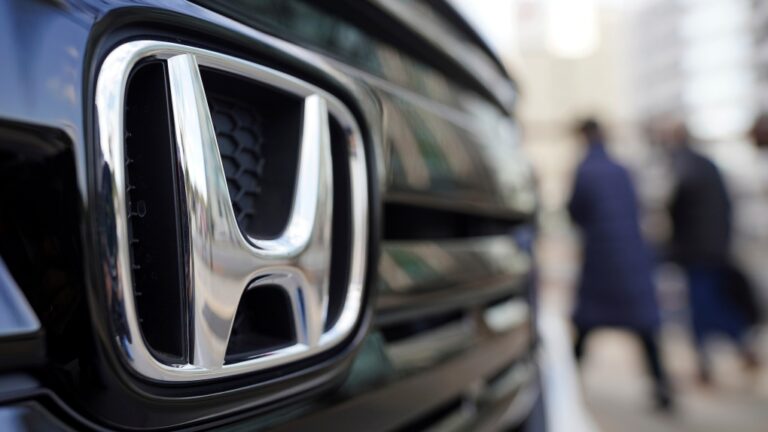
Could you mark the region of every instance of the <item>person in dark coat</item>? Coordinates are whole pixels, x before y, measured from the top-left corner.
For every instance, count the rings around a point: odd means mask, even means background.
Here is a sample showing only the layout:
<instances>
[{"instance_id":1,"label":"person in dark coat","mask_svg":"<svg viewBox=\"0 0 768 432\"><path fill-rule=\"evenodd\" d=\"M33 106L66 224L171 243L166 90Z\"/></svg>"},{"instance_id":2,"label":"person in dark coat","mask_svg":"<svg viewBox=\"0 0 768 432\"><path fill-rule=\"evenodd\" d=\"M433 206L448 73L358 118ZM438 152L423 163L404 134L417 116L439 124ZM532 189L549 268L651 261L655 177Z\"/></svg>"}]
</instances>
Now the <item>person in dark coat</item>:
<instances>
[{"instance_id":1,"label":"person in dark coat","mask_svg":"<svg viewBox=\"0 0 768 432\"><path fill-rule=\"evenodd\" d=\"M650 371L655 381L655 395L658 406L665 409L671 406L670 388L661 360L656 337L660 322L653 280L650 251L640 233L637 198L628 171L609 156L604 146L604 138L599 124L593 120L586 120L577 129L587 146L586 156L578 167L568 209L572 219L581 229L583 236L583 260L573 319L576 329L575 355L578 361L583 355L585 339L593 330L606 327L624 329L635 334L641 342Z\"/></svg>"},{"instance_id":2,"label":"person in dark coat","mask_svg":"<svg viewBox=\"0 0 768 432\"><path fill-rule=\"evenodd\" d=\"M746 343L745 336L750 326L750 321L745 309L737 304L729 286L734 269L730 263L730 245L732 233L732 204L722 176L714 163L693 149L690 144L690 136L684 124L678 123L670 126L668 143L671 148L672 165L676 178L676 184L670 204L669 211L672 224L672 235L670 247L671 258L683 268L687 277L693 336L698 355L700 380L705 383L710 382L710 367L704 344L711 334L724 334L739 344L747 366L756 365L756 359Z\"/></svg>"}]
</instances>

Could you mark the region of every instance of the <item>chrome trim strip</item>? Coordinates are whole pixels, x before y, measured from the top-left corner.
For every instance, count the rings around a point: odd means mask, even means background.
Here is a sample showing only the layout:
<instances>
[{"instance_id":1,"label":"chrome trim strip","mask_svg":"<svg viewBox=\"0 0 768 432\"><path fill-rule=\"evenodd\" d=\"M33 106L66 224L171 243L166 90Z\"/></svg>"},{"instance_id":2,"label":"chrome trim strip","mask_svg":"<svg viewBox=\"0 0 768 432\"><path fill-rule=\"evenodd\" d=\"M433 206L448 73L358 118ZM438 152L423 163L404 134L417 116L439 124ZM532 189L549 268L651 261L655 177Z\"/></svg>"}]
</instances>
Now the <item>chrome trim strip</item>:
<instances>
[{"instance_id":1,"label":"chrome trim strip","mask_svg":"<svg viewBox=\"0 0 768 432\"><path fill-rule=\"evenodd\" d=\"M233 57L172 43L153 41L135 41L119 46L108 55L101 68L96 85L96 112L100 135L98 149L113 183L111 205L115 220L114 235L117 240L114 265L117 283L106 287L116 341L129 365L142 376L163 381L191 381L235 375L285 364L322 352L338 344L352 332L361 312L367 250L368 197L365 155L360 131L351 112L336 98L315 86L277 71ZM124 158L124 101L128 77L136 63L147 58L165 60L168 65L171 100L179 158L189 213L191 301L194 349L191 362L181 365L167 365L152 356L142 337L134 303L128 231ZM244 236L239 230L232 208L198 66L204 66L249 78L304 98L304 117L296 191L287 229L276 239L258 239ZM238 363L224 364L227 343L240 298L244 291L266 284L279 285L288 293L294 313L297 343ZM346 133L351 181L352 227L349 286L340 317L331 329L323 332L328 301L333 186L328 123L328 112L337 119Z\"/></svg>"},{"instance_id":2,"label":"chrome trim strip","mask_svg":"<svg viewBox=\"0 0 768 432\"><path fill-rule=\"evenodd\" d=\"M491 58L474 46L441 19L436 18L433 12L425 5L420 2L397 0L370 0L384 13L388 14L406 27L428 40L432 45L450 58L458 65L462 65L475 76L483 84L502 106L510 112L514 110L518 95L517 86L499 68Z\"/></svg>"}]
</instances>

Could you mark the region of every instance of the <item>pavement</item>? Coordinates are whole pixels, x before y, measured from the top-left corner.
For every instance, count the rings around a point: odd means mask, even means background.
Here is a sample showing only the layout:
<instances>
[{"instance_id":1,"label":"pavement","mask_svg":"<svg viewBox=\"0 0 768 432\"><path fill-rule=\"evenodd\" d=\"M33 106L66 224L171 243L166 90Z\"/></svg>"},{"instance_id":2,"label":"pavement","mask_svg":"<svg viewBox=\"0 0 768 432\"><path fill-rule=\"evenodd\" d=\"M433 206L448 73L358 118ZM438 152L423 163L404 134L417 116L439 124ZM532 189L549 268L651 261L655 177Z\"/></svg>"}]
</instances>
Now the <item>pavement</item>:
<instances>
[{"instance_id":1,"label":"pavement","mask_svg":"<svg viewBox=\"0 0 768 432\"><path fill-rule=\"evenodd\" d=\"M543 241L539 248L541 278L539 328L542 340L542 368L548 425L551 432L583 432L600 431L643 432L648 431L673 432L764 432L768 431L768 367L755 371L744 370L733 346L726 341L713 341L709 347L713 363L713 383L706 387L697 382L695 357L684 320L674 317L663 329L661 339L662 353L675 389L676 405L674 412L666 413L655 410L650 396L651 382L647 374L638 342L630 335L617 330L604 330L591 335L587 342L585 358L580 368L576 366L571 353L572 340L570 324L567 319L578 260L573 244L566 236ZM761 331L756 339L761 358L768 363L768 331Z\"/></svg>"}]
</instances>

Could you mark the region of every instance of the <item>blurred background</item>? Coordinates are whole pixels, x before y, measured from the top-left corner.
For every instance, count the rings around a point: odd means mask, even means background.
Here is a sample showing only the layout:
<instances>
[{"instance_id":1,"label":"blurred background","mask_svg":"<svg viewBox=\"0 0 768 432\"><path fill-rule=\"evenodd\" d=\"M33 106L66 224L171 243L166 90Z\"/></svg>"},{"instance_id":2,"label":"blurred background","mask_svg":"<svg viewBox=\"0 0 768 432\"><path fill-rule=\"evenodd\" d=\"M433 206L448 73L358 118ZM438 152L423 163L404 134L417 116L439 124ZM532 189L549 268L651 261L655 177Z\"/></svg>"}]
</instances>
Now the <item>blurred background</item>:
<instances>
[{"instance_id":1,"label":"blurred background","mask_svg":"<svg viewBox=\"0 0 768 432\"><path fill-rule=\"evenodd\" d=\"M605 330L590 336L587 353L579 369L571 357L573 332L569 322L581 264L579 234L566 212L576 168L585 154L574 131L575 121L591 115L604 125L607 151L628 170L638 193L641 231L651 247L662 249L670 234L669 204L677 176L660 146L652 144L648 126L658 119L680 118L688 125L694 150L714 162L722 174L732 205L731 256L754 287L754 300L763 311L768 303L768 265L764 265L768 244L768 153L755 145L750 133L757 115L768 107L768 0L453 0L500 56L521 88L518 116L523 128L525 146L534 166L541 195L541 230L537 253L540 267L541 331L544 341L544 366L551 430L658 431L768 431L768 374L763 366L745 368L737 345L727 338L712 337L705 347L711 359L711 380L702 383L692 342L686 276L680 267L662 262L653 270L662 320L661 351L675 392L675 407L672 411L656 410L647 396L652 383L645 370L639 343L625 331ZM768 339L763 328L750 329L750 344L761 365L768 359Z\"/></svg>"}]
</instances>

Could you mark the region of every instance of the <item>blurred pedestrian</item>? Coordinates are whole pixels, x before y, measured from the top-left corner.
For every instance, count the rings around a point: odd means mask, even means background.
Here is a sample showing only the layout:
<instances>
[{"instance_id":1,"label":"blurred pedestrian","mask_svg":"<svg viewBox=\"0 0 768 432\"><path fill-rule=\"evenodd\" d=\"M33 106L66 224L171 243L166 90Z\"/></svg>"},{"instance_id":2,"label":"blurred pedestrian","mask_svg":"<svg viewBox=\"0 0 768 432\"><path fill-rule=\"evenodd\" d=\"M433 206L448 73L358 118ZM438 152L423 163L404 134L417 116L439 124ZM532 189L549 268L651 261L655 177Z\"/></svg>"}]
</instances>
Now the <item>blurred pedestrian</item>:
<instances>
[{"instance_id":1,"label":"blurred pedestrian","mask_svg":"<svg viewBox=\"0 0 768 432\"><path fill-rule=\"evenodd\" d=\"M768 195L768 166L768 112L762 112L756 119L750 133L753 142L758 151L758 156L763 167L759 173L759 184L764 195Z\"/></svg>"},{"instance_id":2,"label":"blurred pedestrian","mask_svg":"<svg viewBox=\"0 0 768 432\"><path fill-rule=\"evenodd\" d=\"M756 119L753 127L751 131L751 136L757 148L761 150L768 150L768 113L763 113Z\"/></svg>"},{"instance_id":3,"label":"blurred pedestrian","mask_svg":"<svg viewBox=\"0 0 768 432\"><path fill-rule=\"evenodd\" d=\"M768 112L764 112L757 117L750 132L751 137L755 146L758 151L758 155L764 168L768 167ZM761 169L759 175L758 183L765 194L768 194L768 169Z\"/></svg>"},{"instance_id":4,"label":"blurred pedestrian","mask_svg":"<svg viewBox=\"0 0 768 432\"><path fill-rule=\"evenodd\" d=\"M606 151L603 133L599 124L591 119L581 123L577 131L587 147L585 157L578 167L572 194L568 207L572 219L581 229L583 236L583 261L573 320L576 328L575 357L581 361L587 335L596 329L607 327L625 329L636 335L641 342L648 366L655 383L655 400L659 408L667 409L671 408L671 389L660 357L657 336L660 321L652 274L652 266L649 251L640 233L636 193L627 170L611 158Z\"/></svg>"},{"instance_id":5,"label":"blurred pedestrian","mask_svg":"<svg viewBox=\"0 0 768 432\"><path fill-rule=\"evenodd\" d=\"M730 247L732 224L731 200L720 172L714 163L692 148L690 135L683 122L674 122L668 126L666 143L671 152L672 165L676 181L669 208L672 225L672 233L670 245L671 258L683 267L687 277L693 336L698 355L699 377L703 384L711 381L711 368L705 345L708 338L714 334L724 334L737 342L747 365L754 366L757 362L746 341L746 333L750 325L747 309L752 306L743 302L739 306L737 296L748 290L746 278L730 261Z\"/></svg>"}]
</instances>

